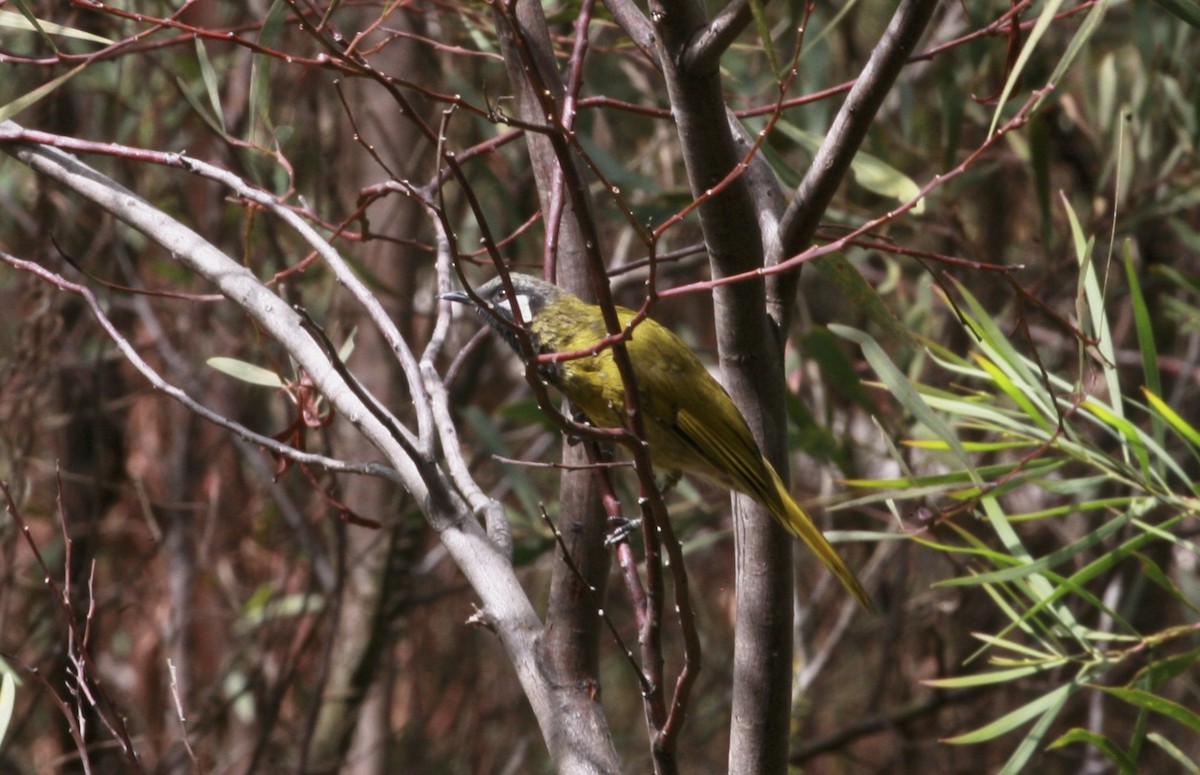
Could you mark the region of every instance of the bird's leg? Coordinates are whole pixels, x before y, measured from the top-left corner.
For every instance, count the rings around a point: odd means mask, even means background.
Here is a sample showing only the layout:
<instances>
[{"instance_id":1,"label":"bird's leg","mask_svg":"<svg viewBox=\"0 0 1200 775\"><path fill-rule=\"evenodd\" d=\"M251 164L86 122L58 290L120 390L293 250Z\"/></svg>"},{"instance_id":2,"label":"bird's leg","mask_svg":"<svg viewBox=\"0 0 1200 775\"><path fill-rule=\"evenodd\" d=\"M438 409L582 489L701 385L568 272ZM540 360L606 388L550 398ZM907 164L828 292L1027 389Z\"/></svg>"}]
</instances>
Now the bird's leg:
<instances>
[{"instance_id":1,"label":"bird's leg","mask_svg":"<svg viewBox=\"0 0 1200 775\"><path fill-rule=\"evenodd\" d=\"M625 519L627 518L610 518L609 524L612 529L605 539L605 547L610 548L626 541L630 535L635 533L640 527L642 522L641 518Z\"/></svg>"},{"instance_id":2,"label":"bird's leg","mask_svg":"<svg viewBox=\"0 0 1200 775\"><path fill-rule=\"evenodd\" d=\"M611 547L622 542L631 534L641 527L642 518L627 519L623 518L610 518L609 523L613 529L606 539L605 543L606 547ZM660 494L664 496L681 480L682 471L675 470L667 472L664 476L660 488Z\"/></svg>"},{"instance_id":3,"label":"bird's leg","mask_svg":"<svg viewBox=\"0 0 1200 775\"><path fill-rule=\"evenodd\" d=\"M611 531L605 539L605 548L611 548L627 541L628 537L640 529L642 521L640 518L626 518L617 513L610 513L608 524ZM609 446L605 446L597 454L609 460L613 459L615 450Z\"/></svg>"}]
</instances>

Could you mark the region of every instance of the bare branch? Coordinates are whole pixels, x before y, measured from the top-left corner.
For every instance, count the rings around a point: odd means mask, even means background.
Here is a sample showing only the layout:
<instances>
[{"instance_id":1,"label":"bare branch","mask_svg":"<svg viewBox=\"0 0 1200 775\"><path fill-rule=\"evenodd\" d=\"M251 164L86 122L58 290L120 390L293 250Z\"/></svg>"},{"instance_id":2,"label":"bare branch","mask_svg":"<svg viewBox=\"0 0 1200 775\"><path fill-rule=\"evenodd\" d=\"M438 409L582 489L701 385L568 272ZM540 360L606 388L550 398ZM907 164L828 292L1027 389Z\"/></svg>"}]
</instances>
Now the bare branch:
<instances>
[{"instance_id":1,"label":"bare branch","mask_svg":"<svg viewBox=\"0 0 1200 775\"><path fill-rule=\"evenodd\" d=\"M683 55L683 68L693 72L708 72L718 67L720 59L728 48L753 19L749 0L733 0L725 6L701 32L697 34Z\"/></svg>"},{"instance_id":2,"label":"bare branch","mask_svg":"<svg viewBox=\"0 0 1200 775\"><path fill-rule=\"evenodd\" d=\"M252 273L191 230L85 164L59 150L21 139L21 127L6 121L0 135L0 148L41 174L74 191L153 239L183 266L216 285L225 296L239 306L284 347L343 417L348 419L394 465L396 477L413 496L465 577L483 601L485 614L505 647L561 772L594 772L598 749L615 762L611 739L597 729L582 730L572 720L581 698L573 688L550 683L540 665L537 646L543 629L507 558L487 536L431 458L410 456L411 447L400 442L358 399L329 363L320 347L300 325L299 316L282 299L263 286ZM217 179L229 179L240 196L258 196L248 185L215 169ZM179 157L178 165L200 170L204 165ZM336 256L330 261L336 272L347 271ZM421 409L432 419L431 407ZM413 397L424 396L423 386Z\"/></svg>"},{"instance_id":3,"label":"bare branch","mask_svg":"<svg viewBox=\"0 0 1200 775\"><path fill-rule=\"evenodd\" d=\"M66 291L79 295L85 302L95 318L126 359L140 372L155 389L174 399L193 413L233 432L243 440L259 445L278 455L303 464L316 465L331 471L384 477L396 480L397 474L386 466L376 463L352 463L300 450L254 431L212 410L194 399L183 390L162 378L157 371L144 360L130 342L114 325L90 288L74 283L34 262L22 259L0 251L0 261L32 274Z\"/></svg>"},{"instance_id":4,"label":"bare branch","mask_svg":"<svg viewBox=\"0 0 1200 775\"><path fill-rule=\"evenodd\" d=\"M882 103L926 28L939 0L902 0L862 72L856 80L782 218L780 248L782 253L768 256L768 264L777 264L786 256L800 251L811 242L820 220L845 176ZM784 282L794 290L795 277ZM786 290L781 295L784 299L792 297Z\"/></svg>"}]
</instances>

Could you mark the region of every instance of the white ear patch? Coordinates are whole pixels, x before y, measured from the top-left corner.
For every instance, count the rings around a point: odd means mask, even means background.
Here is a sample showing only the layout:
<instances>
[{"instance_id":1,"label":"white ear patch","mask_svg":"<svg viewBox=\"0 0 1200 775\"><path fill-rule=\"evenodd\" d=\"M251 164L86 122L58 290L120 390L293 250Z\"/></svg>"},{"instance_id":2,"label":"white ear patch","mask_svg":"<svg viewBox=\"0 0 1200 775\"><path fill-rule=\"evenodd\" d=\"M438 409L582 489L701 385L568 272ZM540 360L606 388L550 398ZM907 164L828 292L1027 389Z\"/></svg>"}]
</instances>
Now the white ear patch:
<instances>
[{"instance_id":1,"label":"white ear patch","mask_svg":"<svg viewBox=\"0 0 1200 775\"><path fill-rule=\"evenodd\" d=\"M521 318L524 323L530 323L533 319L533 312L529 295L518 293L516 296L517 305L520 312Z\"/></svg>"}]
</instances>

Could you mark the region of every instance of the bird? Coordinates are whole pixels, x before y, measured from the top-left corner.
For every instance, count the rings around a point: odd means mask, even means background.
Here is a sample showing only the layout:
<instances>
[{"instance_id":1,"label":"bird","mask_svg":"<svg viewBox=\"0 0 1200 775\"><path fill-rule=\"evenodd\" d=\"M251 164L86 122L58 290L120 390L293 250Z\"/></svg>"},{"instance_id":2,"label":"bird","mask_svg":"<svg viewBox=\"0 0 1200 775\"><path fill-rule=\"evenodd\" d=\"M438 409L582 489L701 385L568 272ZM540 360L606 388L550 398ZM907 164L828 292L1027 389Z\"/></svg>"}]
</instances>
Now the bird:
<instances>
[{"instance_id":1,"label":"bird","mask_svg":"<svg viewBox=\"0 0 1200 775\"><path fill-rule=\"evenodd\" d=\"M872 611L870 596L847 564L790 494L776 470L761 452L743 415L722 385L712 377L698 356L674 332L648 317L637 323L624 342L639 393L645 440L654 466L661 471L696 474L723 487L749 495L765 507L781 526L804 542L863 607ZM440 299L469 305L520 354L514 309L518 310L534 350L539 354L575 352L593 347L609 334L600 307L545 281L526 274L511 272L512 297L499 276L476 288L477 303L464 290L441 293ZM579 408L597 428L628 428L624 384L610 346L590 355L539 364L539 374ZM637 314L626 307L615 308L623 329Z\"/></svg>"}]
</instances>

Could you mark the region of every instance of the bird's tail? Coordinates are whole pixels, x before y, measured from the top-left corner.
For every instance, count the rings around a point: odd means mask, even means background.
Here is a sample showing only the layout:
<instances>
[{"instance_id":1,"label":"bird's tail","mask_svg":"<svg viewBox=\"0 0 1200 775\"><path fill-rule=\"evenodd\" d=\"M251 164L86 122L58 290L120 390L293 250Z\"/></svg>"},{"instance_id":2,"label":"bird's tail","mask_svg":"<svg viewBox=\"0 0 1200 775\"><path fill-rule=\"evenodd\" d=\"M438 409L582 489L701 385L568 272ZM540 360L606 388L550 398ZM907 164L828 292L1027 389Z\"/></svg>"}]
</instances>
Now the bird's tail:
<instances>
[{"instance_id":1,"label":"bird's tail","mask_svg":"<svg viewBox=\"0 0 1200 775\"><path fill-rule=\"evenodd\" d=\"M776 497L769 500L767 504L774 518L790 532L801 539L866 610L873 611L873 606L869 595L856 576L820 531L809 516L793 499L776 471L764 457L764 462L773 482Z\"/></svg>"}]
</instances>

